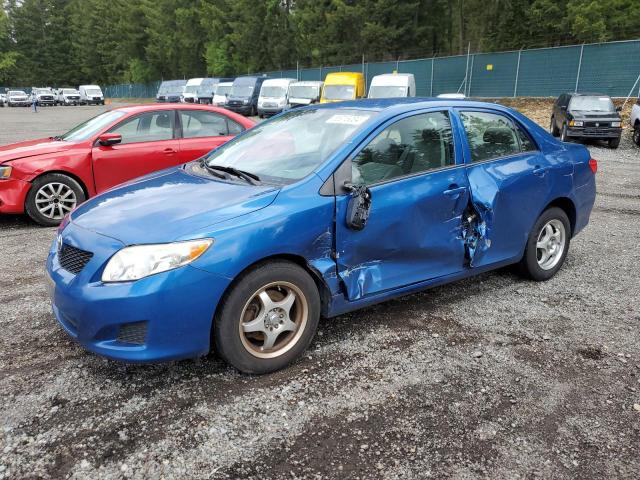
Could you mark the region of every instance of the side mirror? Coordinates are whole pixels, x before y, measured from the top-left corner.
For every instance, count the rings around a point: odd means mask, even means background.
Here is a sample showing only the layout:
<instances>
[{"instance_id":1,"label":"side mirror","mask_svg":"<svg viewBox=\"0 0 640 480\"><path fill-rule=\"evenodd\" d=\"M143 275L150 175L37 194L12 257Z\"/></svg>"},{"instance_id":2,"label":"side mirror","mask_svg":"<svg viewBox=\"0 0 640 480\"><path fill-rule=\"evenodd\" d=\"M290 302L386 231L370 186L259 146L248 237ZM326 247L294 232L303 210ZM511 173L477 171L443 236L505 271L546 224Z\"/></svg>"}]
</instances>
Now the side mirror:
<instances>
[{"instance_id":1,"label":"side mirror","mask_svg":"<svg viewBox=\"0 0 640 480\"><path fill-rule=\"evenodd\" d=\"M115 133L104 133L98 137L98 143L103 146L111 146L122 142L122 135Z\"/></svg>"},{"instance_id":2,"label":"side mirror","mask_svg":"<svg viewBox=\"0 0 640 480\"><path fill-rule=\"evenodd\" d=\"M366 185L354 185L345 181L344 188L350 191L351 193L347 208L346 223L349 229L358 231L363 230L370 214L372 193Z\"/></svg>"}]
</instances>

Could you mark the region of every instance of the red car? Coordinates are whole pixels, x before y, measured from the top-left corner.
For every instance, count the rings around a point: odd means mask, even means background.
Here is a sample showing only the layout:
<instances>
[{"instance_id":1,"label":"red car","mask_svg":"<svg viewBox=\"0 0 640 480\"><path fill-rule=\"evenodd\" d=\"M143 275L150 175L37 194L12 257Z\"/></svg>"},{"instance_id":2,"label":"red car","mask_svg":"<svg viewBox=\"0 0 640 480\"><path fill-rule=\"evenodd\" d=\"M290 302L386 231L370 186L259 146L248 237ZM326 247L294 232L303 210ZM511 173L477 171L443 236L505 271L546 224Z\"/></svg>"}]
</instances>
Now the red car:
<instances>
[{"instance_id":1,"label":"red car","mask_svg":"<svg viewBox=\"0 0 640 480\"><path fill-rule=\"evenodd\" d=\"M224 109L201 105L156 104L117 108L98 115L61 136L17 143L0 147L0 213L26 213L37 223L47 226L56 226L65 215L83 201L116 185L151 172L174 166L194 160L254 125L253 121Z\"/></svg>"}]
</instances>

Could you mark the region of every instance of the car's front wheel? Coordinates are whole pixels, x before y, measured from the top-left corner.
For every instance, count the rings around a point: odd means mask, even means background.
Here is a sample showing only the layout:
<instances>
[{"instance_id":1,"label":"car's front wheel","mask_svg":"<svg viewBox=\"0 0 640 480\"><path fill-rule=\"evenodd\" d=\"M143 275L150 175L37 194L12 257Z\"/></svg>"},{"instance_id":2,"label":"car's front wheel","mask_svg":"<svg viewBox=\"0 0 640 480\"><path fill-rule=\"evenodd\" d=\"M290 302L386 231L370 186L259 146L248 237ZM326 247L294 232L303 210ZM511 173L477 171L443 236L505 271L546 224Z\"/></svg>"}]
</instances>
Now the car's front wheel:
<instances>
[{"instance_id":1,"label":"car's front wheel","mask_svg":"<svg viewBox=\"0 0 640 480\"><path fill-rule=\"evenodd\" d=\"M555 120L555 117L552 116L550 122L549 132L555 137L558 137L559 133Z\"/></svg>"},{"instance_id":2,"label":"car's front wheel","mask_svg":"<svg viewBox=\"0 0 640 480\"><path fill-rule=\"evenodd\" d=\"M634 128L632 136L633 136L633 142L638 146L640 146L640 122L637 122Z\"/></svg>"},{"instance_id":3,"label":"car's front wheel","mask_svg":"<svg viewBox=\"0 0 640 480\"><path fill-rule=\"evenodd\" d=\"M287 261L270 261L262 264L241 276L223 299L214 320L213 334L216 353L227 362L242 372L262 374L275 371L286 366L302 354L310 343L316 331L320 313L320 300L317 286L309 274L302 267Z\"/></svg>"},{"instance_id":4,"label":"car's front wheel","mask_svg":"<svg viewBox=\"0 0 640 480\"><path fill-rule=\"evenodd\" d=\"M616 138L610 139L609 138L608 143L609 148L616 149L619 147L620 141L620 137Z\"/></svg>"},{"instance_id":5,"label":"car's front wheel","mask_svg":"<svg viewBox=\"0 0 640 480\"><path fill-rule=\"evenodd\" d=\"M86 199L83 189L77 181L67 175L55 173L45 175L36 179L33 183L25 201L25 209L28 216L37 223L44 226L57 226L67 213L71 212L74 208Z\"/></svg>"}]
</instances>

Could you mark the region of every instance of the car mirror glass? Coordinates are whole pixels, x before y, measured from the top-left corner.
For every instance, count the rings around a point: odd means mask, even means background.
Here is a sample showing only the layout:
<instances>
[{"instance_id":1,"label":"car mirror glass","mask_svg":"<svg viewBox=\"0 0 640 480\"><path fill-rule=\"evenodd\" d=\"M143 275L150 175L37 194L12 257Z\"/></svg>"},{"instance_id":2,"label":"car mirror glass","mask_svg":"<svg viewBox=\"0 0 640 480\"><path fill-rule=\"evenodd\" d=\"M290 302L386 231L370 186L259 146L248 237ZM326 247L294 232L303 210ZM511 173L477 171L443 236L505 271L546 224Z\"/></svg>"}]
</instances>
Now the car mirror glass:
<instances>
[{"instance_id":1,"label":"car mirror glass","mask_svg":"<svg viewBox=\"0 0 640 480\"><path fill-rule=\"evenodd\" d=\"M366 225L370 212L372 195L370 189L365 185L354 185L345 181L344 188L350 191L351 194L347 208L347 212L346 221L348 228L358 231L363 230Z\"/></svg>"}]
</instances>

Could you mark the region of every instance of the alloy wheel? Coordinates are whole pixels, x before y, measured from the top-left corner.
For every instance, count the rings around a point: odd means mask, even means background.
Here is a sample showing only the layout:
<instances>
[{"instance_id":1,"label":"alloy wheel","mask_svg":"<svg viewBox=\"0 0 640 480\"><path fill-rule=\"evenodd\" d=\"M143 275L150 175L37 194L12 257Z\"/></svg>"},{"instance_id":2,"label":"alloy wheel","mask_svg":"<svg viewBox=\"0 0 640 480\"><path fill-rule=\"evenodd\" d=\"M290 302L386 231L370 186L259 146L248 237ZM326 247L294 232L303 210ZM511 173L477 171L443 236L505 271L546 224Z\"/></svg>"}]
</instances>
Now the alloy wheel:
<instances>
[{"instance_id":1,"label":"alloy wheel","mask_svg":"<svg viewBox=\"0 0 640 480\"><path fill-rule=\"evenodd\" d=\"M75 208L77 201L76 195L72 188L65 184L58 182L44 184L37 192L35 198L35 204L40 214L49 219L60 220L68 213Z\"/></svg>"},{"instance_id":2,"label":"alloy wheel","mask_svg":"<svg viewBox=\"0 0 640 480\"><path fill-rule=\"evenodd\" d=\"M558 264L561 259L564 252L566 240L566 232L564 224L559 219L552 219L544 225L538 235L536 246L536 252L538 265L544 270L551 270Z\"/></svg>"},{"instance_id":3,"label":"alloy wheel","mask_svg":"<svg viewBox=\"0 0 640 480\"><path fill-rule=\"evenodd\" d=\"M242 343L248 352L259 358L275 358L287 352L297 343L305 329L308 320L309 310L307 299L299 288L288 282L281 281L268 284L256 291L245 305L241 314L239 325L239 332Z\"/></svg>"}]
</instances>

